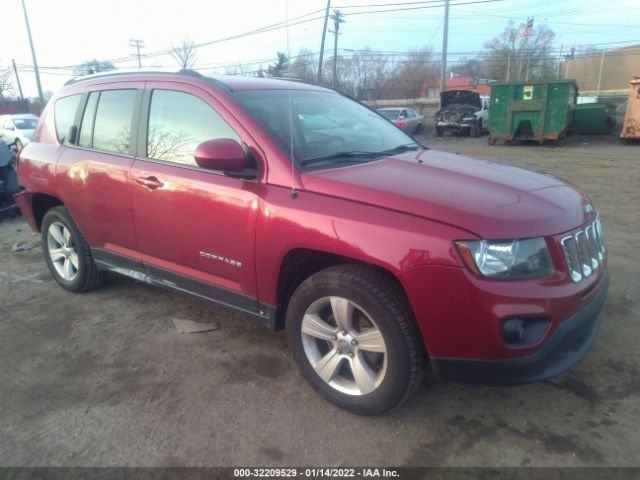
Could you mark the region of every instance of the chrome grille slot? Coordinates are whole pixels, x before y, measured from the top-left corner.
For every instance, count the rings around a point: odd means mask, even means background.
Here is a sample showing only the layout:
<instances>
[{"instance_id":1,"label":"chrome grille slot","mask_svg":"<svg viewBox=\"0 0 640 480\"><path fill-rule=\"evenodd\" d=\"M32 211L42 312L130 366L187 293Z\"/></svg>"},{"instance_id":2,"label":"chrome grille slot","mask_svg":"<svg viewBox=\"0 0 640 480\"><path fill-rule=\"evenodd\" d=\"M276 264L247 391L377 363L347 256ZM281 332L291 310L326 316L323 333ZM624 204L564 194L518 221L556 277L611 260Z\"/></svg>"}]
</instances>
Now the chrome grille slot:
<instances>
[{"instance_id":1,"label":"chrome grille slot","mask_svg":"<svg viewBox=\"0 0 640 480\"><path fill-rule=\"evenodd\" d=\"M578 282L584 278L589 276L598 269L604 259L605 250L601 224L598 217L594 222L583 229L561 239L561 245L569 273L573 282Z\"/></svg>"}]
</instances>

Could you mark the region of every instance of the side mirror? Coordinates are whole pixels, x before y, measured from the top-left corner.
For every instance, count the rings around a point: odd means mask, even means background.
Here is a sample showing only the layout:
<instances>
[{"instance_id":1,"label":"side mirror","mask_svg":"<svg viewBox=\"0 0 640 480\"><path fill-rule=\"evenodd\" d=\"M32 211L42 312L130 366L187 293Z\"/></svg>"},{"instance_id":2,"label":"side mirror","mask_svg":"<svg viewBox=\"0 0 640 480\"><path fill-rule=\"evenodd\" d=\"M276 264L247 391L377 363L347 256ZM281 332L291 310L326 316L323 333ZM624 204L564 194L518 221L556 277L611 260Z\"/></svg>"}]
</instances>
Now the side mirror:
<instances>
[{"instance_id":1,"label":"side mirror","mask_svg":"<svg viewBox=\"0 0 640 480\"><path fill-rule=\"evenodd\" d=\"M243 171L245 167L246 161L245 153L240 143L232 139L213 139L200 143L195 151L194 155L197 165L204 169L221 171L236 172Z\"/></svg>"}]
</instances>

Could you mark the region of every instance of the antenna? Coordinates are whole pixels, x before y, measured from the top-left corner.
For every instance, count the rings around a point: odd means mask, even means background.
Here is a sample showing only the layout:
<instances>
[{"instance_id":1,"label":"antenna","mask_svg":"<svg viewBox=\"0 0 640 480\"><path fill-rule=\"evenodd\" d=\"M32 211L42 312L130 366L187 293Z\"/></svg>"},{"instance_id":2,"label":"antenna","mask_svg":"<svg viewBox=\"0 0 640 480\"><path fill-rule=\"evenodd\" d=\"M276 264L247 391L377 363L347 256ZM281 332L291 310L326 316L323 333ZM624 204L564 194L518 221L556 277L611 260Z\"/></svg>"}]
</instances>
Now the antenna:
<instances>
[{"instance_id":1,"label":"antenna","mask_svg":"<svg viewBox=\"0 0 640 480\"><path fill-rule=\"evenodd\" d=\"M288 78L288 102L289 124L289 131L290 135L289 142L289 147L291 167L291 198L296 199L298 195L294 183L295 169L294 162L293 139L293 120L292 103L291 80ZM289 2L286 0L285 4L286 8L286 37L287 59L287 77L290 77L290 59L291 57L290 52L289 29Z\"/></svg>"}]
</instances>

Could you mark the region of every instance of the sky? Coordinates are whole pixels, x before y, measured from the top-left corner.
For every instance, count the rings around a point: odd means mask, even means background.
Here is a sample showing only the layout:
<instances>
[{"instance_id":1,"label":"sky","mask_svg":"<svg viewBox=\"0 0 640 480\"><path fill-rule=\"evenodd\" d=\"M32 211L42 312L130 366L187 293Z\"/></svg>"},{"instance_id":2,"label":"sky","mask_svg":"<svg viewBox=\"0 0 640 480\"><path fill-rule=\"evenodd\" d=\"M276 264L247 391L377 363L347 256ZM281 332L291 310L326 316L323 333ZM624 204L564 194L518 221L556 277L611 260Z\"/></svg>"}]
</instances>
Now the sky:
<instances>
[{"instance_id":1,"label":"sky","mask_svg":"<svg viewBox=\"0 0 640 480\"><path fill-rule=\"evenodd\" d=\"M187 37L196 43L215 42L197 49L196 69L204 73L223 72L226 65L246 63L252 70L268 63L280 51L294 55L303 47L319 52L326 0L181 0L177 1L111 0L25 0L44 91L56 91L72 76L71 67L87 59L112 60L120 70L138 68L129 39L144 40L143 55L163 51ZM534 28L544 23L557 33L555 48L563 50L588 45L611 49L640 42L640 0L451 0L449 31L449 59L453 61L481 50L484 42L500 34L511 19L519 24L534 16ZM442 52L443 0L331 0L331 7L340 9L347 21L340 26L339 54L369 46L376 51L401 52L427 45L435 52ZM15 59L25 97L37 95L27 34L20 0L2 0L2 25L0 32L0 69L8 68ZM177 70L177 64L168 54L142 58L143 68ZM290 27L224 41L228 38L288 20ZM332 55L334 35L327 32L326 55Z\"/></svg>"}]
</instances>

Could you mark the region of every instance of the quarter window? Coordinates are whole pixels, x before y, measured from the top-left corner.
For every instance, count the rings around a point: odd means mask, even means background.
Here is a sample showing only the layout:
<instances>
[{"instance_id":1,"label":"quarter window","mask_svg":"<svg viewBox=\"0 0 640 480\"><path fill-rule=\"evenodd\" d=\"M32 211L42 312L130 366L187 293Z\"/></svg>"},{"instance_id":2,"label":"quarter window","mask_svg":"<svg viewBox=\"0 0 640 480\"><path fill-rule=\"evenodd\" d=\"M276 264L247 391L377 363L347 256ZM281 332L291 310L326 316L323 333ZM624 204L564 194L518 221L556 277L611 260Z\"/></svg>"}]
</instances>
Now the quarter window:
<instances>
[{"instance_id":1,"label":"quarter window","mask_svg":"<svg viewBox=\"0 0 640 480\"><path fill-rule=\"evenodd\" d=\"M96 114L95 119L93 139L93 148L119 153L128 153L131 137L131 127L136 95L136 90L109 90L101 91Z\"/></svg>"},{"instance_id":2,"label":"quarter window","mask_svg":"<svg viewBox=\"0 0 640 480\"><path fill-rule=\"evenodd\" d=\"M228 138L240 141L239 135L229 126L214 109L201 99L188 93L166 90L154 90L152 94L147 137L147 157L153 159L193 166L197 165L194 158L194 153L197 146L204 141L219 138Z\"/></svg>"},{"instance_id":3,"label":"quarter window","mask_svg":"<svg viewBox=\"0 0 640 480\"><path fill-rule=\"evenodd\" d=\"M67 144L66 139L70 129L73 125L81 97L81 95L74 95L58 99L55 104L55 123L58 140L62 143Z\"/></svg>"}]
</instances>

